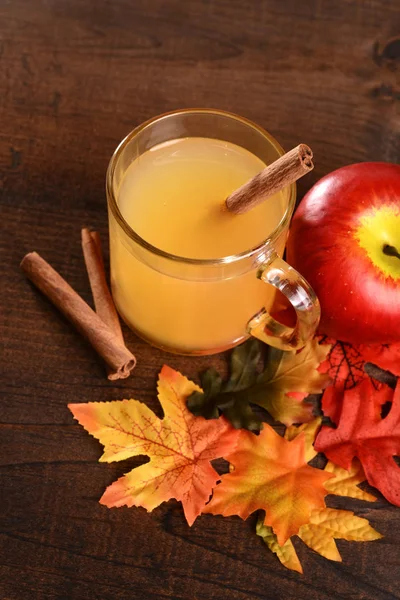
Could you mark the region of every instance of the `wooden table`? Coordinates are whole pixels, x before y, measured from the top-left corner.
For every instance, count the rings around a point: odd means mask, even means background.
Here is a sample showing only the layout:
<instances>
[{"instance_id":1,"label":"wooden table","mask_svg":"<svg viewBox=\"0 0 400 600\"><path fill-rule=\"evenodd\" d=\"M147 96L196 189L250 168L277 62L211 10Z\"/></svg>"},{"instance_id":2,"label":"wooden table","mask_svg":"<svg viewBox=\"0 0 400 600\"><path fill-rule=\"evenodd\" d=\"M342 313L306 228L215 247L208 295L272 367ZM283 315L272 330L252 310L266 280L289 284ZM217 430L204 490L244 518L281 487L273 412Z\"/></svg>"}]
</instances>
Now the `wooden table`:
<instances>
[{"instance_id":1,"label":"wooden table","mask_svg":"<svg viewBox=\"0 0 400 600\"><path fill-rule=\"evenodd\" d=\"M85 299L91 300L80 248L80 227L89 224L106 236L107 220L104 185L106 167L113 149L126 133L148 117L180 107L216 107L242 114L268 128L287 149L302 141L312 145L316 159L316 170L298 186L301 194L325 173L348 163L371 160L399 161L400 40L393 37L399 33L399 8L397 0L185 0L13 0L0 2L1 108L1 305L1 526L0 599L5 600L154 600L169 599L268 600L387 600L400 597L400 511L380 498L374 505L330 497L329 505L354 509L386 536L382 541L362 544L339 543L343 564L329 562L295 542L306 573L303 577L284 569L254 534L255 520L204 516L189 529L178 504L172 501L149 514L142 509L106 509L97 502L106 486L139 461L99 465L100 445L78 426L67 409L67 402L102 401L132 396L145 401L160 414L155 395L155 377L164 362L192 377L207 365L224 368L225 356L199 359L170 356L151 348L125 329L127 342L140 358L134 376L118 384L107 381L101 361L56 310L26 280L17 266L24 253L34 249L46 257Z\"/></svg>"}]
</instances>

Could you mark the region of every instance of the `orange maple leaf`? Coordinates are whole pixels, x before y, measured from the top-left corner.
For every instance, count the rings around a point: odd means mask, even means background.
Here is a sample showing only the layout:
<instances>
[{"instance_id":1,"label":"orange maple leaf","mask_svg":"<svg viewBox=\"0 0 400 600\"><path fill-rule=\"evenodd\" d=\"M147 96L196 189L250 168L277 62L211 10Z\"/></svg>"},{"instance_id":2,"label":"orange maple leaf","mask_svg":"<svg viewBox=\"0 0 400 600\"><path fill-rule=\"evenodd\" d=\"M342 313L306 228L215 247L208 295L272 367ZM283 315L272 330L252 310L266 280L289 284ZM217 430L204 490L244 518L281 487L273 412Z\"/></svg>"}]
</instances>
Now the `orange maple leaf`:
<instances>
[{"instance_id":1,"label":"orange maple leaf","mask_svg":"<svg viewBox=\"0 0 400 600\"><path fill-rule=\"evenodd\" d=\"M193 391L201 389L179 373L164 365L158 383L158 396L164 412L164 418L160 419L143 403L133 400L80 404L70 404L69 408L80 424L104 446L104 453L99 461L112 462L138 455L147 455L151 461L134 469L109 486L99 502L109 507L130 506L141 506L151 511L165 501L174 498L182 502L187 521L190 526L201 512L220 476L209 462L233 451L237 441L239 433L222 417L217 420L206 420L201 417L195 417L187 410L185 400Z\"/></svg>"},{"instance_id":2,"label":"orange maple leaf","mask_svg":"<svg viewBox=\"0 0 400 600\"><path fill-rule=\"evenodd\" d=\"M324 498L328 493L323 484L333 475L324 471L309 466L306 462L304 433L299 434L293 441L287 441L276 433L272 427L264 423L264 428L258 436L241 429L236 449L232 454L223 456L233 465L233 471L221 477L222 481L216 488L212 499L202 512L226 516L237 515L244 519L260 508L266 512L264 524L272 527L277 536L279 545L283 545L289 537L297 533L302 525L308 522L313 510L325 507Z\"/></svg>"},{"instance_id":3,"label":"orange maple leaf","mask_svg":"<svg viewBox=\"0 0 400 600\"><path fill-rule=\"evenodd\" d=\"M340 561L342 560L335 542L335 538L353 541L368 541L383 537L371 527L367 520L354 515L351 511L333 509L326 507L312 510L309 522L301 526L297 534L299 538L313 550L330 560ZM328 462L324 470L331 473L333 477L324 483L329 493L374 502L376 498L359 488L358 484L366 479L360 461L354 460L349 471ZM271 527L264 524L264 515L260 513L256 528L256 532L264 541L270 550L275 553L282 564L290 569L303 573L302 566L290 538L283 545L279 544L276 535ZM286 429L285 438L291 440L302 434L305 438L305 461L311 461L317 454L313 445L321 424L322 419L319 417L310 423L304 424L298 427L292 426Z\"/></svg>"}]
</instances>

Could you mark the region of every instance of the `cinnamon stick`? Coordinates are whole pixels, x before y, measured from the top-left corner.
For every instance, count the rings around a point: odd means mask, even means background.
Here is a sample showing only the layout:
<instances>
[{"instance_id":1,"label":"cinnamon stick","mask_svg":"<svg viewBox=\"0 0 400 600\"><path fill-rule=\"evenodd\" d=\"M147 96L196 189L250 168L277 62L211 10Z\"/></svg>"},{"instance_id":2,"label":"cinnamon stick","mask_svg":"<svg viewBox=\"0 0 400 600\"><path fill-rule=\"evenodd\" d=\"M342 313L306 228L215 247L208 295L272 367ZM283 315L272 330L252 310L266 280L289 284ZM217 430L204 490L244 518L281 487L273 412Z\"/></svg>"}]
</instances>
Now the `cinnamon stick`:
<instances>
[{"instance_id":1,"label":"cinnamon stick","mask_svg":"<svg viewBox=\"0 0 400 600\"><path fill-rule=\"evenodd\" d=\"M93 347L109 366L112 371L107 377L112 380L128 377L136 363L136 359L115 334L58 273L42 258L35 252L31 252L24 257L21 263L21 267L27 276L49 299L88 340Z\"/></svg>"},{"instance_id":2,"label":"cinnamon stick","mask_svg":"<svg viewBox=\"0 0 400 600\"><path fill-rule=\"evenodd\" d=\"M100 238L98 232L93 232L86 228L81 229L82 248L96 312L101 319L109 327L122 343L124 343L122 332L119 319L106 279L104 265L102 256Z\"/></svg>"},{"instance_id":3,"label":"cinnamon stick","mask_svg":"<svg viewBox=\"0 0 400 600\"><path fill-rule=\"evenodd\" d=\"M226 199L225 204L229 211L236 214L241 214L251 209L286 186L290 185L314 168L312 160L313 154L310 148L304 144L300 144L268 166L235 191Z\"/></svg>"}]
</instances>

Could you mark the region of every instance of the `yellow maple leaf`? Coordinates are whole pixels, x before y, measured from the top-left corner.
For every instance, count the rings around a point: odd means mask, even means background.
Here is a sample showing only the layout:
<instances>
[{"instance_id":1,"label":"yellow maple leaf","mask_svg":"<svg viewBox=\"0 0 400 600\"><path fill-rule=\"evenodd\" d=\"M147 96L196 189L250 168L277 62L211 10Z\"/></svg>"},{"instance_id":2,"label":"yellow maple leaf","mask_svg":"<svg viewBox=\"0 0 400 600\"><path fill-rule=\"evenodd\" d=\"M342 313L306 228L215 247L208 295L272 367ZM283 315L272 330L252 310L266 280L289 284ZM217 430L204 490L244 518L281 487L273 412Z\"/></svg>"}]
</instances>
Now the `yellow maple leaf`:
<instances>
[{"instance_id":1,"label":"yellow maple leaf","mask_svg":"<svg viewBox=\"0 0 400 600\"><path fill-rule=\"evenodd\" d=\"M304 392L309 394L320 393L330 380L329 374L319 372L316 367L324 361L329 353L331 345L320 345L315 337L302 350L285 352L283 359L273 377L271 382L273 382L277 388L284 390L296 390L296 392Z\"/></svg>"},{"instance_id":2,"label":"yellow maple leaf","mask_svg":"<svg viewBox=\"0 0 400 600\"><path fill-rule=\"evenodd\" d=\"M362 466L358 459L354 459L351 466L350 470L343 469L329 461L328 462L325 468L326 472L332 473L336 476L326 481L325 486L329 493L332 494L354 498L372 502L376 502L376 497L369 493L362 490L358 487L358 484L366 480L366 477Z\"/></svg>"},{"instance_id":3,"label":"yellow maple leaf","mask_svg":"<svg viewBox=\"0 0 400 600\"><path fill-rule=\"evenodd\" d=\"M232 453L223 456L235 467L233 471L222 476L222 483L215 488L212 499L203 512L228 516L237 515L244 519L259 508L266 511L264 524L272 526L281 546L291 535L296 534L301 526L309 521L312 510L324 507L324 497L328 493L323 484L333 475L307 465L305 460L304 433L299 434L293 441L287 441L276 433L272 427L264 422L264 428L258 436L241 429L236 449Z\"/></svg>"},{"instance_id":4,"label":"yellow maple leaf","mask_svg":"<svg viewBox=\"0 0 400 600\"><path fill-rule=\"evenodd\" d=\"M311 408L305 405L300 401L310 394L321 393L330 381L329 375L318 370L319 365L324 362L330 350L330 345L320 345L317 340L313 339L300 351L288 351L284 352L274 349L270 349L265 370L259 377L256 384L248 392L248 400L264 408L277 420L289 426L293 423L311 421Z\"/></svg>"},{"instance_id":5,"label":"yellow maple leaf","mask_svg":"<svg viewBox=\"0 0 400 600\"><path fill-rule=\"evenodd\" d=\"M99 460L109 462L123 460L136 455L147 455L151 461L134 469L109 486L99 501L109 507L128 506L141 506L150 511L171 498L181 501L189 526L201 512L220 476L211 466L210 461L232 452L237 442L238 432L223 418L208 421L203 418L195 418L187 409L185 399L199 387L171 368L164 366L159 377L158 396L164 412L164 418L160 419L143 403L133 400L80 404L70 404L69 408L81 425L104 446L104 454Z\"/></svg>"},{"instance_id":6,"label":"yellow maple leaf","mask_svg":"<svg viewBox=\"0 0 400 600\"><path fill-rule=\"evenodd\" d=\"M292 425L286 429L285 434L285 439L290 441L296 438L300 433L304 433L305 447L305 460L308 464L318 453L314 449L313 444L315 440L317 434L321 426L322 421L322 417L318 417L309 423L305 423L299 426ZM330 481L328 480L325 486Z\"/></svg>"},{"instance_id":7,"label":"yellow maple leaf","mask_svg":"<svg viewBox=\"0 0 400 600\"><path fill-rule=\"evenodd\" d=\"M327 507L321 510L316 510L312 512L309 523L302 526L297 534L303 542L312 549L329 560L338 561L342 560L334 539L343 539L349 541L369 541L379 539L383 537L382 535L372 528L367 519L356 516L352 511L335 509Z\"/></svg>"},{"instance_id":8,"label":"yellow maple leaf","mask_svg":"<svg viewBox=\"0 0 400 600\"><path fill-rule=\"evenodd\" d=\"M368 520L357 516L351 511L341 510L326 507L322 509L313 510L308 523L301 526L297 535L306 545L319 554L330 560L339 562L342 560L334 539L343 539L349 541L370 541L384 537L369 525ZM288 568L302 573L302 567L290 538L282 546L278 542L277 537L271 527L265 527L259 518L255 532L262 538L271 551L275 553L282 564Z\"/></svg>"}]
</instances>

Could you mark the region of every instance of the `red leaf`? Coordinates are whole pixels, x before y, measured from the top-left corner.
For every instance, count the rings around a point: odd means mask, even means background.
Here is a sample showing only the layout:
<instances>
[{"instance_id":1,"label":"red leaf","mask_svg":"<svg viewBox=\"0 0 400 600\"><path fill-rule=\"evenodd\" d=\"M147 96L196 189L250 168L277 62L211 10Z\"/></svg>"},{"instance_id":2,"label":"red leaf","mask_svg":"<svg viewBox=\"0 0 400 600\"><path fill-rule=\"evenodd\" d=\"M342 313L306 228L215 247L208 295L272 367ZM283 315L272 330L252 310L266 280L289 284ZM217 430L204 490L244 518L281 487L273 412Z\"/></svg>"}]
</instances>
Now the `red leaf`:
<instances>
[{"instance_id":1,"label":"red leaf","mask_svg":"<svg viewBox=\"0 0 400 600\"><path fill-rule=\"evenodd\" d=\"M327 338L321 338L322 344L331 344L332 348L326 359L319 369L322 373L329 373L332 383L324 392L321 403L324 414L337 424L340 418L343 401L343 394L346 390L350 390L365 380L370 380L375 390L380 390L385 385L368 375L364 369L365 363L370 362L381 368L389 370L393 373L400 372L400 344L382 345L356 345ZM377 409L380 413L379 396L374 395Z\"/></svg>"},{"instance_id":2,"label":"red leaf","mask_svg":"<svg viewBox=\"0 0 400 600\"><path fill-rule=\"evenodd\" d=\"M369 345L359 346L365 361L372 363L380 368L388 371L397 376L400 376L400 343L395 344L388 344L376 346L377 345Z\"/></svg>"},{"instance_id":3,"label":"red leaf","mask_svg":"<svg viewBox=\"0 0 400 600\"><path fill-rule=\"evenodd\" d=\"M321 429L314 446L317 451L324 452L331 461L349 471L354 457L358 457L364 469L368 482L380 490L383 495L392 503L400 506L400 470L393 457L400 454L400 382L397 386L395 392L383 383L379 390L374 387L372 380L368 378L355 387L343 392L343 404L337 429L330 428L325 426ZM382 419L376 407L392 400L392 406L387 416Z\"/></svg>"},{"instance_id":4,"label":"red leaf","mask_svg":"<svg viewBox=\"0 0 400 600\"><path fill-rule=\"evenodd\" d=\"M345 390L353 388L359 383L368 377L364 370L365 359L360 351L359 346L354 346L348 343L328 338L324 338L322 341L323 344L332 344L332 347L326 359L319 369L321 372L328 373L332 381L332 385L338 390Z\"/></svg>"},{"instance_id":5,"label":"red leaf","mask_svg":"<svg viewBox=\"0 0 400 600\"><path fill-rule=\"evenodd\" d=\"M339 422L342 409L343 401L343 391L338 389L332 385L327 388L324 392L321 401L321 405L324 415L329 417L333 423L337 424Z\"/></svg>"}]
</instances>

